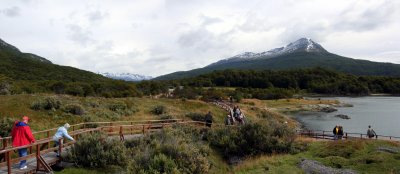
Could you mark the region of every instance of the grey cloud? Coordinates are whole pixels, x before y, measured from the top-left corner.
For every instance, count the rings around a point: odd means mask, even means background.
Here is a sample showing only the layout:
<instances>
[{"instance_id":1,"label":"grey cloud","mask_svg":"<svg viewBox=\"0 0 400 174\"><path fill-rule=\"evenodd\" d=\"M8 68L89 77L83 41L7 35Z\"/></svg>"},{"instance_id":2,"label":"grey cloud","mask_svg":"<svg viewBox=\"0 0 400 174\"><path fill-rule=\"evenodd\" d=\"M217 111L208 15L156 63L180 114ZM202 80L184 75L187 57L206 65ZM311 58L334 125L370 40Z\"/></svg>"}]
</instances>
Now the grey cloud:
<instances>
[{"instance_id":1,"label":"grey cloud","mask_svg":"<svg viewBox=\"0 0 400 174\"><path fill-rule=\"evenodd\" d=\"M342 12L340 16L333 26L333 28L341 30L360 31L366 31L375 29L381 27L385 26L393 20L399 20L395 19L396 7L398 10L399 4L392 1L384 1L380 5L374 6L360 11L361 8L357 4L353 4L350 8L346 9Z\"/></svg>"},{"instance_id":2,"label":"grey cloud","mask_svg":"<svg viewBox=\"0 0 400 174\"><path fill-rule=\"evenodd\" d=\"M322 24L322 22L308 23L308 25L304 25L305 21L301 22L293 24L294 25L289 25L281 35L280 37L281 39L281 44L285 45L296 40L300 38L307 37L312 39L315 41L319 42L323 41L328 34L330 29Z\"/></svg>"},{"instance_id":3,"label":"grey cloud","mask_svg":"<svg viewBox=\"0 0 400 174\"><path fill-rule=\"evenodd\" d=\"M16 6L12 6L14 7L7 8L2 10L2 13L7 16L10 17L16 17L20 15L20 8Z\"/></svg>"},{"instance_id":4,"label":"grey cloud","mask_svg":"<svg viewBox=\"0 0 400 174\"><path fill-rule=\"evenodd\" d=\"M266 31L272 28L272 24L269 23L268 18L269 17L261 17L261 16L254 13L251 13L247 14L245 22L242 23L237 26L238 29L244 32L253 32L262 31Z\"/></svg>"},{"instance_id":5,"label":"grey cloud","mask_svg":"<svg viewBox=\"0 0 400 174\"><path fill-rule=\"evenodd\" d=\"M81 27L81 26L75 24L71 24L66 27L69 29L69 34L68 36L71 40L84 46L87 46L87 44L92 43L95 41L92 37L91 38L92 34L91 31L88 30Z\"/></svg>"},{"instance_id":6,"label":"grey cloud","mask_svg":"<svg viewBox=\"0 0 400 174\"><path fill-rule=\"evenodd\" d=\"M145 63L164 63L170 61L174 60L173 59L172 57L154 57L152 58L151 58L145 61Z\"/></svg>"},{"instance_id":7,"label":"grey cloud","mask_svg":"<svg viewBox=\"0 0 400 174\"><path fill-rule=\"evenodd\" d=\"M211 25L211 24L223 22L223 20L219 18L206 16L205 15L201 15L202 25L205 26Z\"/></svg>"},{"instance_id":8,"label":"grey cloud","mask_svg":"<svg viewBox=\"0 0 400 174\"><path fill-rule=\"evenodd\" d=\"M107 12L103 12L99 10L95 10L95 11L90 12L86 14L86 16L91 23L92 21L92 23L101 21L109 15Z\"/></svg>"}]
</instances>

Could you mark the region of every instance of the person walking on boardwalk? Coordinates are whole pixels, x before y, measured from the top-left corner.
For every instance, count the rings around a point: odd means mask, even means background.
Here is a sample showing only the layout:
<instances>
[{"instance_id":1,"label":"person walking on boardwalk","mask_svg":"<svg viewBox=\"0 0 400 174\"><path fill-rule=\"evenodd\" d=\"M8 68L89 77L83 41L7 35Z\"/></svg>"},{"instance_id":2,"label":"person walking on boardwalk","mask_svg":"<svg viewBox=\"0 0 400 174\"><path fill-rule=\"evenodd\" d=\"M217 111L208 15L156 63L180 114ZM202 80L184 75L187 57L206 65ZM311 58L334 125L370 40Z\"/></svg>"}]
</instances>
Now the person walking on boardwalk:
<instances>
[{"instance_id":1,"label":"person walking on boardwalk","mask_svg":"<svg viewBox=\"0 0 400 174\"><path fill-rule=\"evenodd\" d=\"M212 115L210 110L205 116L205 118L206 126L211 127L212 123Z\"/></svg>"},{"instance_id":2,"label":"person walking on boardwalk","mask_svg":"<svg viewBox=\"0 0 400 174\"><path fill-rule=\"evenodd\" d=\"M371 125L368 126L367 135L369 139L370 137L370 139L376 136L376 135L375 131L371 128Z\"/></svg>"},{"instance_id":3,"label":"person walking on boardwalk","mask_svg":"<svg viewBox=\"0 0 400 174\"><path fill-rule=\"evenodd\" d=\"M35 139L28 124L29 118L30 117L24 116L23 115L22 121L16 121L12 130L12 133L11 133L13 141L13 147L16 147L25 146L35 142ZM20 157L24 157L28 155L28 153L27 148L20 148L22 149L18 149L19 158ZM22 170L27 168L26 161L27 160L22 160L21 162L20 160L19 168Z\"/></svg>"},{"instance_id":4,"label":"person walking on boardwalk","mask_svg":"<svg viewBox=\"0 0 400 174\"><path fill-rule=\"evenodd\" d=\"M64 126L59 127L57 131L53 137L54 143L55 141L54 147L56 147L60 145L59 142L60 139L66 138L72 141L75 141L74 138L69 135L67 129L71 128L69 127L71 126L67 123L65 124L64 125ZM61 156L60 155L58 150L56 151L57 153L57 157ZM63 141L62 139L61 141Z\"/></svg>"},{"instance_id":5,"label":"person walking on boardwalk","mask_svg":"<svg viewBox=\"0 0 400 174\"><path fill-rule=\"evenodd\" d=\"M336 125L333 130L334 140L337 140L338 139L339 129L339 125Z\"/></svg>"}]
</instances>

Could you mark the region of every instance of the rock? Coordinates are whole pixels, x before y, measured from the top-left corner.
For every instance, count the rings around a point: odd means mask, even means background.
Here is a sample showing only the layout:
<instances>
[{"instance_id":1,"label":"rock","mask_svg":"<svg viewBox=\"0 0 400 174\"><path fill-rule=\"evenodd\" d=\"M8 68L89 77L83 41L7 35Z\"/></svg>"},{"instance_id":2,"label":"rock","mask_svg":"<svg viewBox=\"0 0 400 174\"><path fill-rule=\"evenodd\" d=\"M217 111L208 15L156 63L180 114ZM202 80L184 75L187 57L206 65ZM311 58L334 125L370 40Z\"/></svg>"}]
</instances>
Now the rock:
<instances>
[{"instance_id":1,"label":"rock","mask_svg":"<svg viewBox=\"0 0 400 174\"><path fill-rule=\"evenodd\" d=\"M302 170L303 169L306 174L354 174L357 172L347 169L337 169L325 166L320 163L321 162L305 159L304 159L300 162L299 166Z\"/></svg>"},{"instance_id":2,"label":"rock","mask_svg":"<svg viewBox=\"0 0 400 174\"><path fill-rule=\"evenodd\" d=\"M395 148L387 147L379 147L378 146L377 151L387 152L390 153L395 154L399 153L399 149Z\"/></svg>"},{"instance_id":3,"label":"rock","mask_svg":"<svg viewBox=\"0 0 400 174\"><path fill-rule=\"evenodd\" d=\"M344 119L349 119L351 118L347 115L341 114L336 115L334 116L337 117Z\"/></svg>"},{"instance_id":4,"label":"rock","mask_svg":"<svg viewBox=\"0 0 400 174\"><path fill-rule=\"evenodd\" d=\"M320 112L324 112L329 113L337 111L338 110L332 107L328 107L330 106L326 107L322 107L320 110Z\"/></svg>"}]
</instances>

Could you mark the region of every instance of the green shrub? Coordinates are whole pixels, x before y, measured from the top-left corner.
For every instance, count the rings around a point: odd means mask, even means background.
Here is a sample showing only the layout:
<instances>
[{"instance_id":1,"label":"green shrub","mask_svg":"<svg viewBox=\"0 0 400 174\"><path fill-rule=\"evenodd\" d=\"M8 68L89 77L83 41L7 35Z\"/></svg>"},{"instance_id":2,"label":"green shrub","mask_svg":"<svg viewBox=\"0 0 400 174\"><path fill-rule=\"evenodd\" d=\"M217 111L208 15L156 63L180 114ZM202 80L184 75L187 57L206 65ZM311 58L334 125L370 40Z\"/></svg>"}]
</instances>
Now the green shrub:
<instances>
[{"instance_id":1,"label":"green shrub","mask_svg":"<svg viewBox=\"0 0 400 174\"><path fill-rule=\"evenodd\" d=\"M106 111L102 112L97 112L96 115L97 116L101 118L105 118L113 121L118 120L121 116L118 114L114 112Z\"/></svg>"},{"instance_id":2,"label":"green shrub","mask_svg":"<svg viewBox=\"0 0 400 174\"><path fill-rule=\"evenodd\" d=\"M166 112L166 107L162 105L158 105L154 107L151 111L153 114L157 115L161 115L166 113L167 111Z\"/></svg>"},{"instance_id":3,"label":"green shrub","mask_svg":"<svg viewBox=\"0 0 400 174\"><path fill-rule=\"evenodd\" d=\"M34 101L31 105L31 107L29 107L33 110L36 110L37 111L42 109L42 103L39 101Z\"/></svg>"},{"instance_id":4,"label":"green shrub","mask_svg":"<svg viewBox=\"0 0 400 174\"><path fill-rule=\"evenodd\" d=\"M87 134L81 137L71 149L68 153L65 159L68 161L73 161L78 165L84 167L93 167L100 168L105 167L109 165L113 165L124 166L126 165L128 161L127 155L127 150L122 142L116 139L110 139L105 135L98 133L92 134Z\"/></svg>"},{"instance_id":5,"label":"green shrub","mask_svg":"<svg viewBox=\"0 0 400 174\"><path fill-rule=\"evenodd\" d=\"M83 115L82 118L84 122L95 122L96 120L93 115ZM86 124L85 127L88 128L96 128L100 125L96 124Z\"/></svg>"},{"instance_id":6,"label":"green shrub","mask_svg":"<svg viewBox=\"0 0 400 174\"><path fill-rule=\"evenodd\" d=\"M70 104L66 106L65 105L64 112L69 113L75 115L83 115L85 112L84 108L80 105L76 104Z\"/></svg>"},{"instance_id":7,"label":"green shrub","mask_svg":"<svg viewBox=\"0 0 400 174\"><path fill-rule=\"evenodd\" d=\"M132 159L132 163L128 167L128 173L208 173L210 167L210 163L207 158L209 151L208 147L205 143L201 141L201 132L195 128L184 126L176 126L178 127L165 129L160 132L147 135L139 139L130 140L125 143L127 147L131 149L130 155Z\"/></svg>"},{"instance_id":8,"label":"green shrub","mask_svg":"<svg viewBox=\"0 0 400 174\"><path fill-rule=\"evenodd\" d=\"M129 105L124 102L115 102L108 105L108 109L116 113L121 116L127 116L132 114L138 111L138 109L134 107L134 105L133 104L129 104Z\"/></svg>"},{"instance_id":9,"label":"green shrub","mask_svg":"<svg viewBox=\"0 0 400 174\"><path fill-rule=\"evenodd\" d=\"M263 122L252 123L248 123L242 126L238 127L225 127L217 129L211 131L207 137L212 147L216 148L219 151L227 158L236 156L241 157L257 155L262 154L266 154L288 152L291 150L292 143L295 135L294 131L285 125L277 122Z\"/></svg>"},{"instance_id":10,"label":"green shrub","mask_svg":"<svg viewBox=\"0 0 400 174\"><path fill-rule=\"evenodd\" d=\"M185 115L187 117L193 120L194 121L203 121L205 120L205 116L203 114L199 113L189 113Z\"/></svg>"},{"instance_id":11,"label":"green shrub","mask_svg":"<svg viewBox=\"0 0 400 174\"><path fill-rule=\"evenodd\" d=\"M175 118L171 115L166 114L162 115L158 118L160 119L163 120L171 119Z\"/></svg>"},{"instance_id":12,"label":"green shrub","mask_svg":"<svg viewBox=\"0 0 400 174\"><path fill-rule=\"evenodd\" d=\"M123 102L115 102L113 103L108 105L108 108L112 111L125 110L127 109L127 105Z\"/></svg>"},{"instance_id":13,"label":"green shrub","mask_svg":"<svg viewBox=\"0 0 400 174\"><path fill-rule=\"evenodd\" d=\"M48 110L54 110L59 109L62 105L61 101L59 100L55 97L48 97L42 100L40 100L34 101L31 105L31 109L36 110L43 110L41 109Z\"/></svg>"},{"instance_id":14,"label":"green shrub","mask_svg":"<svg viewBox=\"0 0 400 174\"><path fill-rule=\"evenodd\" d=\"M1 120L0 118L0 137L6 137L11 135L11 131L15 122L13 119L5 117L4 116Z\"/></svg>"}]
</instances>

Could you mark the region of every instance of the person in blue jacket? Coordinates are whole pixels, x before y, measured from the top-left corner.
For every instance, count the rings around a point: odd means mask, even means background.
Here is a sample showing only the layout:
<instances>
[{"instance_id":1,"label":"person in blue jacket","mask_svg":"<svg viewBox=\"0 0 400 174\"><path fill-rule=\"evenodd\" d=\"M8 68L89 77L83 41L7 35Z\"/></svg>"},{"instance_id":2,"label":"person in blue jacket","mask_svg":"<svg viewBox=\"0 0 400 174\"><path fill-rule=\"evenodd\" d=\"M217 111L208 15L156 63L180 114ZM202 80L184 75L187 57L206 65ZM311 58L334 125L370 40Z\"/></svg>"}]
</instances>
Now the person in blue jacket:
<instances>
[{"instance_id":1,"label":"person in blue jacket","mask_svg":"<svg viewBox=\"0 0 400 174\"><path fill-rule=\"evenodd\" d=\"M67 122L64 126L59 127L57 131L53 137L53 139L55 143L54 147L60 146L59 145L59 140L65 138L66 138L72 141L75 141L74 138L69 135L67 129L71 127L70 126ZM57 156L60 156L59 152L57 150Z\"/></svg>"}]
</instances>

